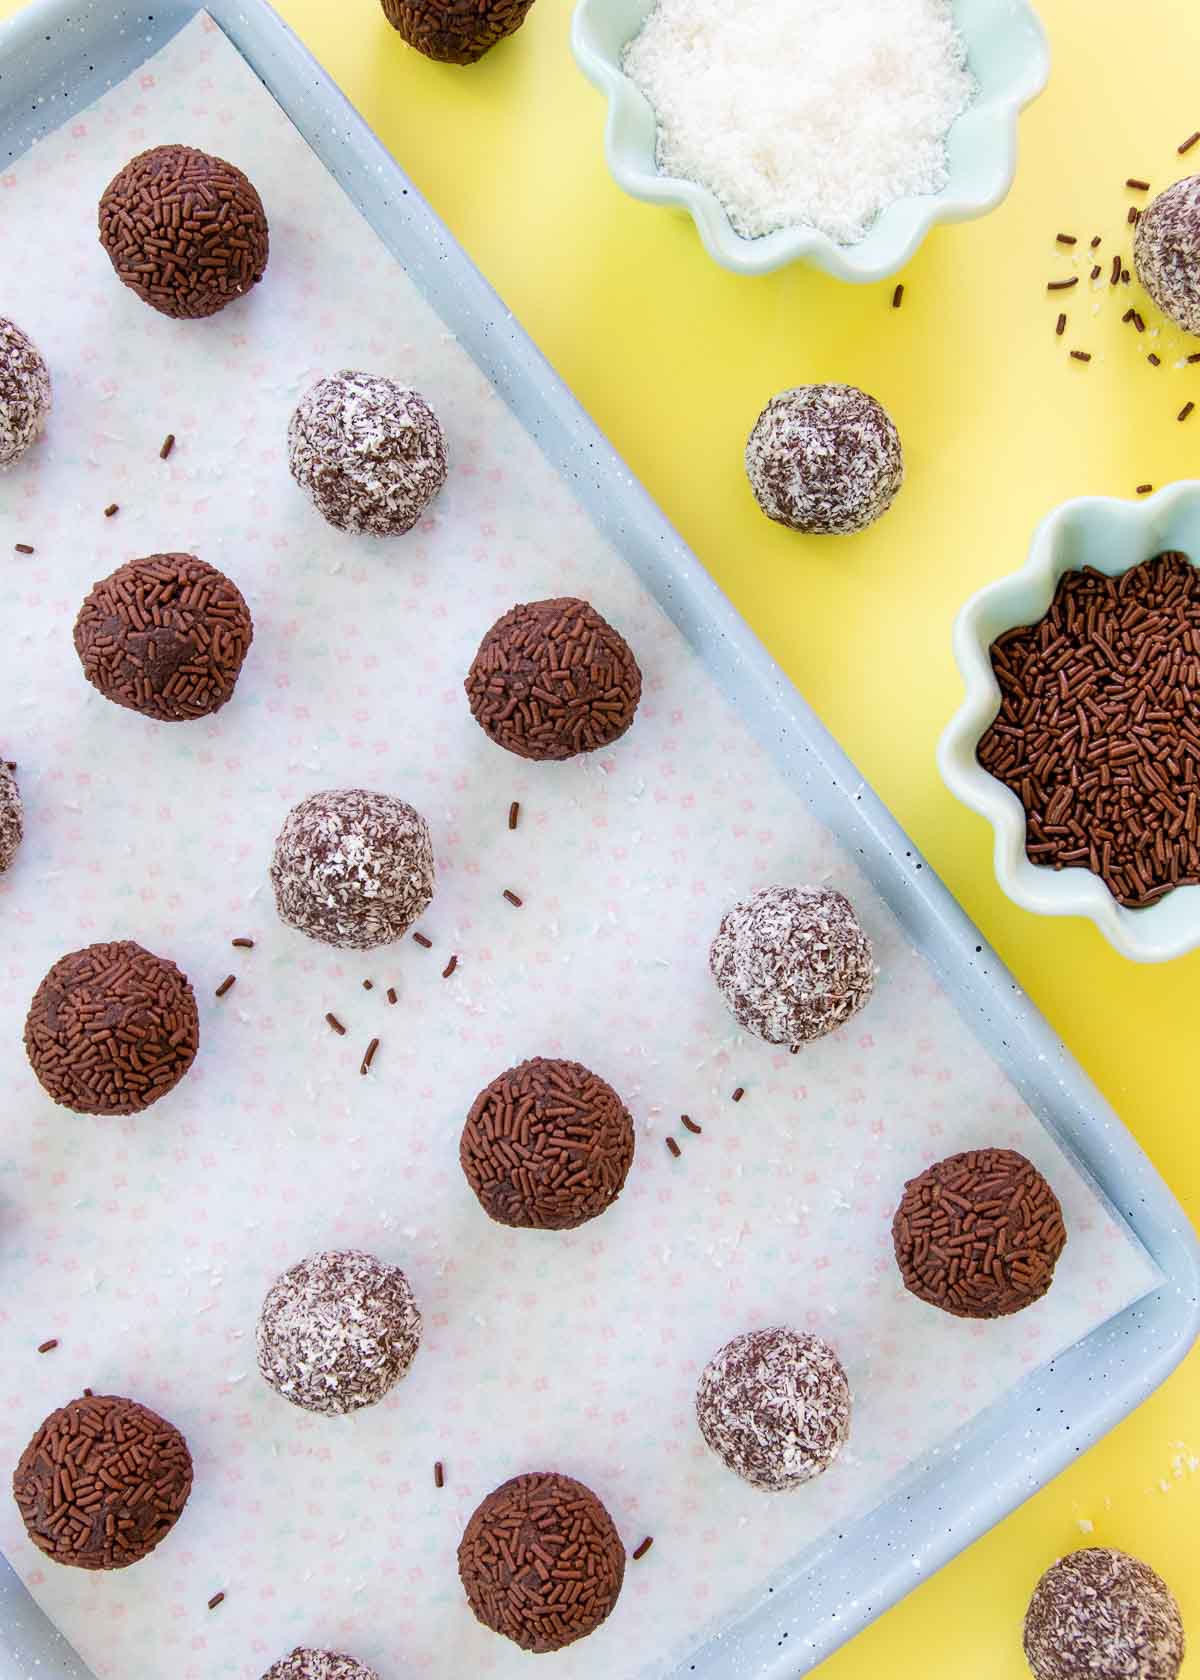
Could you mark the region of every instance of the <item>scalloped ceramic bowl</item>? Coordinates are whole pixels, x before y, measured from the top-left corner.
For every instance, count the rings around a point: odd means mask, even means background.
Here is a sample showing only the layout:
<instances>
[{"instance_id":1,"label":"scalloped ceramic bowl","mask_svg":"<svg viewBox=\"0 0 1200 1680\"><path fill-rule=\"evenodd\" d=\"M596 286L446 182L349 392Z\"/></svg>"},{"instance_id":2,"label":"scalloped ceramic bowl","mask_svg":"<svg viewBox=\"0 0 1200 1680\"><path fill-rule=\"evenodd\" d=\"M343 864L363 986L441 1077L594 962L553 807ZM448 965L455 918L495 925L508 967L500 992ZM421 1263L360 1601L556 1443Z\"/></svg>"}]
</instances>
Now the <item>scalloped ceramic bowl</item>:
<instances>
[{"instance_id":1,"label":"scalloped ceramic bowl","mask_svg":"<svg viewBox=\"0 0 1200 1680\"><path fill-rule=\"evenodd\" d=\"M1113 577L1167 549L1182 550L1200 565L1200 480L1173 484L1141 502L1086 497L1060 505L1038 527L1024 568L981 589L960 611L954 627L954 653L966 686L966 697L939 742L938 760L943 779L959 799L989 820L994 828L994 864L997 881L1009 897L1024 908L1046 915L1088 917L1125 956L1144 962L1166 961L1200 947L1200 886L1179 887L1146 909L1132 910L1120 905L1097 875L1078 867L1058 871L1031 862L1025 854L1026 821L1018 796L982 768L976 757L978 742L999 710L1000 695L989 656L990 645L1007 629L1036 622L1048 608L1062 574L1089 565Z\"/></svg>"},{"instance_id":2,"label":"scalloped ceramic bowl","mask_svg":"<svg viewBox=\"0 0 1200 1680\"><path fill-rule=\"evenodd\" d=\"M862 242L843 247L818 230L799 225L752 240L737 234L717 197L696 183L660 174L656 164L656 120L651 104L620 68L624 47L640 30L655 0L577 0L571 43L579 66L609 100L605 150L616 181L633 197L689 211L711 256L726 267L744 273L764 273L801 260L846 281L874 282L894 273L911 258L933 225L981 217L1005 199L1014 179L1017 154L1017 121L1020 111L1043 90L1049 74L1049 51L1044 31L1028 0L953 0L953 9L968 50L968 62L978 84L977 97L952 127L948 140L949 181L940 193L899 200L882 213Z\"/></svg>"}]
</instances>

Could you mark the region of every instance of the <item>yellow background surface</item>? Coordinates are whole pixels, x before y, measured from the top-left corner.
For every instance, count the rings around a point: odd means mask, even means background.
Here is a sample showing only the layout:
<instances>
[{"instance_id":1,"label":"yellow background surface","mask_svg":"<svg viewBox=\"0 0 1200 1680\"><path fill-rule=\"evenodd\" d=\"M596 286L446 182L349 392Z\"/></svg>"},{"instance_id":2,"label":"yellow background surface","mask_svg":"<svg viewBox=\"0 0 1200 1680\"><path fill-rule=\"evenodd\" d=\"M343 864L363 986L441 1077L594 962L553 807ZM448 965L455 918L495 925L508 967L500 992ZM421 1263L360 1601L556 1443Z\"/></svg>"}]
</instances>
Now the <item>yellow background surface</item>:
<instances>
[{"instance_id":1,"label":"yellow background surface","mask_svg":"<svg viewBox=\"0 0 1200 1680\"><path fill-rule=\"evenodd\" d=\"M1089 924L1038 919L1010 905L994 884L987 827L951 799L936 775L934 742L961 694L950 651L951 620L969 592L1022 563L1033 526L1060 499L1200 475L1200 411L1182 426L1174 417L1190 395L1200 404L1200 369L1173 366L1197 341L1140 339L1119 317L1131 301L1160 324L1136 287L1094 297L1083 283L1061 305L1044 286L1075 271L1053 243L1056 232L1104 236L1101 260L1130 247L1125 178L1138 175L1160 187L1200 163L1174 150L1200 123L1200 10L1185 0L1040 0L1055 59L1049 90L1022 120L1018 182L1006 205L985 220L936 231L906 272L904 308L890 309L891 283L855 289L803 269L747 280L717 268L684 217L628 200L609 178L602 149L603 102L577 71L569 51L570 0L538 0L522 32L470 70L432 65L402 45L372 0L276 0L278 7L381 137L916 841L1137 1136L1194 1219L1200 1206L1196 1081L1200 956L1145 969L1117 957ZM1200 1476L1186 1466L1200 1451L1200 1353L1133 1417L996 1530L827 1663L822 1680L1019 1680L1021 1615L1038 1573L1062 1551L1108 1543L1142 1555L1171 1581L1200 1652ZM862 384L893 412L906 448L908 484L886 520L857 539L800 539L759 516L740 465L746 437L762 405L778 389L823 378ZM1065 340L1052 332L1060 305L1071 317ZM1087 366L1066 359L1071 346L1094 352Z\"/></svg>"}]
</instances>

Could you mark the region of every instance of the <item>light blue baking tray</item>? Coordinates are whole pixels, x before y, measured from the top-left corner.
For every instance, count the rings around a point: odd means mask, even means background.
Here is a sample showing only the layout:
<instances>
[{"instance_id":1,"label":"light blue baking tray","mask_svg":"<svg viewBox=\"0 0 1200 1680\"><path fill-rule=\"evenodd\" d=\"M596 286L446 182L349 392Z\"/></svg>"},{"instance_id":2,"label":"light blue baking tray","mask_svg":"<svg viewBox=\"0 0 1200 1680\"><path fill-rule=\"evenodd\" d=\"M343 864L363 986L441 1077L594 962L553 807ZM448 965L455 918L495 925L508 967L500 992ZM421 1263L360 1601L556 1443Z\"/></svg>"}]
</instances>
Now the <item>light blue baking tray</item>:
<instances>
[{"instance_id":1,"label":"light blue baking tray","mask_svg":"<svg viewBox=\"0 0 1200 1680\"><path fill-rule=\"evenodd\" d=\"M207 8L397 258L689 640L785 774L875 883L916 945L928 955L967 1020L1034 1110L1106 1195L1162 1270L1163 1285L1032 1376L900 1483L882 1505L788 1569L785 1558L766 1605L694 1653L679 1674L708 1680L788 1680L823 1658L1033 1493L1143 1400L1187 1353L1200 1329L1200 1250L1186 1217L1122 1124L1074 1063L919 854L387 153L287 27L261 0L211 0ZM192 0L154 0L153 12L114 0L39 0L0 31L0 167L126 77L189 21L199 8ZM0 1559L0 1680L87 1680L87 1671Z\"/></svg>"}]
</instances>

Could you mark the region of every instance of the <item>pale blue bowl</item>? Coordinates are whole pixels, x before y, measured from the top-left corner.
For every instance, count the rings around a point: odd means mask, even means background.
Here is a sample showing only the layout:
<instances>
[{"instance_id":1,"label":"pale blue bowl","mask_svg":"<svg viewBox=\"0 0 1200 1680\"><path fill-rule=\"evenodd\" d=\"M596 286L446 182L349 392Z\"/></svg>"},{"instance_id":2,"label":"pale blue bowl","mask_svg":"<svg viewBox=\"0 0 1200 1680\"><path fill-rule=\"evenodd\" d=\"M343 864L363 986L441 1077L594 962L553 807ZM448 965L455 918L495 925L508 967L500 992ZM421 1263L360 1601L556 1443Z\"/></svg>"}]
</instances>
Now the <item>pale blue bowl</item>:
<instances>
[{"instance_id":1,"label":"pale blue bowl","mask_svg":"<svg viewBox=\"0 0 1200 1680\"><path fill-rule=\"evenodd\" d=\"M948 140L949 182L940 193L901 199L884 211L861 242L843 247L816 229L798 226L750 240L738 234L715 195L694 183L660 173L656 164L656 119L650 103L619 67L623 49L644 24L655 0L577 0L571 43L579 66L609 100L605 147L611 172L622 187L637 198L690 212L708 251L720 264L742 273L765 273L801 259L845 281L874 282L893 274L910 260L932 225L983 216L1005 198L1016 174L1018 113L1044 89L1049 73L1049 48L1041 25L1028 0L954 0L954 10L978 87L977 97L952 127ZM869 4L869 0L847 0L847 4Z\"/></svg>"}]
</instances>

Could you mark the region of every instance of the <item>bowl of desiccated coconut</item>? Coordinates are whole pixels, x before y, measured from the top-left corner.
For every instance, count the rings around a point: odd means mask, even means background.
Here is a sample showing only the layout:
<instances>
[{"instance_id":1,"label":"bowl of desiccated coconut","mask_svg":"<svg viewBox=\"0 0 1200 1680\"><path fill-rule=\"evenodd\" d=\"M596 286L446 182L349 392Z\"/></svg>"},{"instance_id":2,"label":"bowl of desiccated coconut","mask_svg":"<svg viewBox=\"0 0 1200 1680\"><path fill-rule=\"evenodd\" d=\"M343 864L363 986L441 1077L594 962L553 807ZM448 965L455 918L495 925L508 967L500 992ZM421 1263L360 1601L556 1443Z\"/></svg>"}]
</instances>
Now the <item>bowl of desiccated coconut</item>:
<instances>
[{"instance_id":1,"label":"bowl of desiccated coconut","mask_svg":"<svg viewBox=\"0 0 1200 1680\"><path fill-rule=\"evenodd\" d=\"M572 37L576 61L609 101L605 147L614 179L633 196L690 212L708 252L727 268L761 274L801 260L851 282L878 281L902 268L935 224L981 217L1005 198L1016 172L1018 114L1044 88L1050 67L1046 36L1028 0L883 0L847 5L844 0L577 0Z\"/></svg>"}]
</instances>

